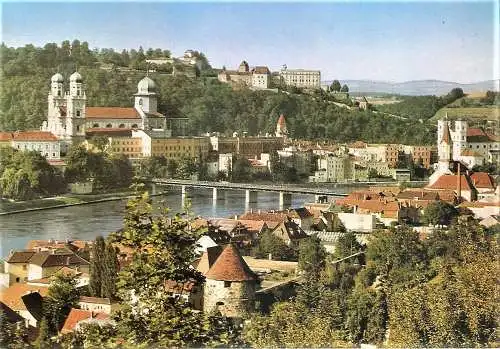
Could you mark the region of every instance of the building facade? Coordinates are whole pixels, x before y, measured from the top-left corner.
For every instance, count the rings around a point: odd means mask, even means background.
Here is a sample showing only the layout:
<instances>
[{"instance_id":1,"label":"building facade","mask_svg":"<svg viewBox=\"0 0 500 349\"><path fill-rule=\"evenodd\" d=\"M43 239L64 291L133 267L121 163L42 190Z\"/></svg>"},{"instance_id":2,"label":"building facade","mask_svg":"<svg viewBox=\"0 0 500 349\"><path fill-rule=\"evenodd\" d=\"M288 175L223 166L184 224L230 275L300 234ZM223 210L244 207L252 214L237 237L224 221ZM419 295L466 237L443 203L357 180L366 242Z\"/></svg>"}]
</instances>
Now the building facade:
<instances>
[{"instance_id":1,"label":"building facade","mask_svg":"<svg viewBox=\"0 0 500 349\"><path fill-rule=\"evenodd\" d=\"M300 88L310 88L319 89L321 86L321 74L319 70L293 69L287 69L285 66L280 72L280 77L283 83L287 86L294 86Z\"/></svg>"}]
</instances>

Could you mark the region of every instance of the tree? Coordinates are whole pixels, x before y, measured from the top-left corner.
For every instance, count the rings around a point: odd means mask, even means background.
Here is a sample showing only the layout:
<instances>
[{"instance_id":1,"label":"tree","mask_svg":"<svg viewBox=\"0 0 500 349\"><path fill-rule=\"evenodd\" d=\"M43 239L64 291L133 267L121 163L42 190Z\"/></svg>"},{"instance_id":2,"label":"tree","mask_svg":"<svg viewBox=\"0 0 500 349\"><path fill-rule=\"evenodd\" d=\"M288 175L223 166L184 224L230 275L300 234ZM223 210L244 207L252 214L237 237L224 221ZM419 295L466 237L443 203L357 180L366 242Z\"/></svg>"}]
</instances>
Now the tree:
<instances>
[{"instance_id":1,"label":"tree","mask_svg":"<svg viewBox=\"0 0 500 349\"><path fill-rule=\"evenodd\" d=\"M330 91L335 92L339 92L341 89L341 85L339 81L337 80L333 80L332 84L330 86Z\"/></svg>"},{"instance_id":2,"label":"tree","mask_svg":"<svg viewBox=\"0 0 500 349\"><path fill-rule=\"evenodd\" d=\"M340 90L340 92L343 92L348 93L349 91L349 89L347 85L345 83Z\"/></svg>"},{"instance_id":3,"label":"tree","mask_svg":"<svg viewBox=\"0 0 500 349\"><path fill-rule=\"evenodd\" d=\"M92 296L98 297L102 297L102 286L104 275L104 271L103 270L104 266L105 252L105 241L102 236L98 236L95 240L92 249L92 257L90 260L90 273L89 288Z\"/></svg>"},{"instance_id":4,"label":"tree","mask_svg":"<svg viewBox=\"0 0 500 349\"><path fill-rule=\"evenodd\" d=\"M160 214L153 214L153 207L147 193L129 201L124 221L124 229L112 235L110 239L135 249L131 263L120 271L117 284L117 293L123 301L121 309L116 313L117 329L117 337L122 338L129 345L157 346L162 347L196 346L225 343L225 338L233 338L235 332L237 338L239 329L232 324L231 320L215 315L213 319L203 313L194 312L188 303L181 298L170 296L167 291L166 281L174 280L182 284L189 281L203 282L203 275L190 266L195 257L194 246L200 234L189 229L189 222L178 215L171 217L167 216L168 209L162 209ZM228 322L228 327L218 327L219 332L211 332L216 321Z\"/></svg>"},{"instance_id":5,"label":"tree","mask_svg":"<svg viewBox=\"0 0 500 349\"><path fill-rule=\"evenodd\" d=\"M115 295L117 272L118 274L119 265L117 257L117 253L111 242L106 242L102 236L98 236L95 240L93 245L92 256L90 263L90 279L89 288L92 296L99 297L105 297L113 299Z\"/></svg>"},{"instance_id":6,"label":"tree","mask_svg":"<svg viewBox=\"0 0 500 349\"><path fill-rule=\"evenodd\" d=\"M49 333L54 334L58 332L68 314L72 308L77 307L79 298L79 292L76 287L77 281L74 276L61 273L56 273L54 279L51 283L48 289L48 295L44 298L43 309L44 317L46 318L49 329Z\"/></svg>"},{"instance_id":7,"label":"tree","mask_svg":"<svg viewBox=\"0 0 500 349\"><path fill-rule=\"evenodd\" d=\"M38 335L36 340L34 344L36 349L49 349L53 347L50 340L49 331L47 320L46 318L42 318L40 322Z\"/></svg>"},{"instance_id":8,"label":"tree","mask_svg":"<svg viewBox=\"0 0 500 349\"><path fill-rule=\"evenodd\" d=\"M299 245L299 252L298 265L300 269L309 274L314 275L318 277L320 273L323 269L325 265L326 251L323 246L321 240L316 236L312 236L302 240Z\"/></svg>"},{"instance_id":9,"label":"tree","mask_svg":"<svg viewBox=\"0 0 500 349\"><path fill-rule=\"evenodd\" d=\"M297 260L297 252L293 249L286 245L284 241L268 230L260 235L256 243L258 245L252 249L252 254L257 258L268 258L271 254L271 258L275 260Z\"/></svg>"},{"instance_id":10,"label":"tree","mask_svg":"<svg viewBox=\"0 0 500 349\"><path fill-rule=\"evenodd\" d=\"M93 136L89 141L89 143L93 145L100 151L105 151L108 145L109 145L109 141L106 137L102 136Z\"/></svg>"},{"instance_id":11,"label":"tree","mask_svg":"<svg viewBox=\"0 0 500 349\"><path fill-rule=\"evenodd\" d=\"M101 291L102 297L106 297L110 299L114 299L116 291L116 284L117 276L119 269L119 264L117 252L115 247L109 242L107 242L104 256L103 271L103 276L101 284Z\"/></svg>"},{"instance_id":12,"label":"tree","mask_svg":"<svg viewBox=\"0 0 500 349\"><path fill-rule=\"evenodd\" d=\"M440 225L449 225L454 218L458 216L458 210L452 205L446 202L442 201L435 201L430 204L424 209L424 213L422 219L424 223L428 224L432 224L433 226Z\"/></svg>"},{"instance_id":13,"label":"tree","mask_svg":"<svg viewBox=\"0 0 500 349\"><path fill-rule=\"evenodd\" d=\"M231 180L236 182L240 181L244 182L249 180L251 175L251 165L248 159L242 157L238 157L234 162L233 160L233 165L231 171Z\"/></svg>"}]
</instances>

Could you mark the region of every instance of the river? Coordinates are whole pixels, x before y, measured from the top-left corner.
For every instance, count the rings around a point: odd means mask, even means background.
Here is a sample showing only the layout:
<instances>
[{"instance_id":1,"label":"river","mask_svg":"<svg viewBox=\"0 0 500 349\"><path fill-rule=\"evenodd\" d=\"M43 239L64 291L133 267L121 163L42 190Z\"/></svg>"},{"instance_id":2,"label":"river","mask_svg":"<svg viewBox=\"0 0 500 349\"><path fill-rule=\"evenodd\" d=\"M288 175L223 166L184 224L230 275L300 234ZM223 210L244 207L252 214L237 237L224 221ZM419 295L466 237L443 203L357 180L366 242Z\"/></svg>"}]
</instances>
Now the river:
<instances>
[{"instance_id":1,"label":"river","mask_svg":"<svg viewBox=\"0 0 500 349\"><path fill-rule=\"evenodd\" d=\"M106 235L121 228L123 224L125 201L114 201L100 203L37 211L0 216L0 257L6 257L11 249L23 249L29 240L36 239L77 239L92 240L99 235ZM235 190L226 190L218 194L219 200L213 206L212 191L208 189L198 188L188 188L188 195L192 203L191 210L196 216L228 218L245 213L245 191ZM278 209L279 203L279 194L271 192L259 192L256 203L251 203L250 208L263 210ZM164 200L173 213L180 212L182 208L180 187L170 187L165 195L155 197L154 201ZM301 194L292 194L292 207L301 207L307 202L313 202L315 195ZM350 192L352 188L345 187L339 188L339 192Z\"/></svg>"}]
</instances>

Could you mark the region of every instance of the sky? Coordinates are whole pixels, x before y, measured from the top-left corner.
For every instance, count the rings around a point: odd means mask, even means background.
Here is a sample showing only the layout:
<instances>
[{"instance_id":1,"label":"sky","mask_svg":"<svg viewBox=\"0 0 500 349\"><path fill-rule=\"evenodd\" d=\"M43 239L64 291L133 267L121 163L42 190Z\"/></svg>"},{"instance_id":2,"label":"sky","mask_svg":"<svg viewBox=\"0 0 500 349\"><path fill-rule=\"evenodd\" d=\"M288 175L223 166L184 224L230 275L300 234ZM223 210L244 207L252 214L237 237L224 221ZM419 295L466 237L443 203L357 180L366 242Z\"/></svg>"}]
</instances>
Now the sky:
<instances>
[{"instance_id":1,"label":"sky","mask_svg":"<svg viewBox=\"0 0 500 349\"><path fill-rule=\"evenodd\" d=\"M88 42L91 48L155 48L170 49L175 56L181 56L186 49L194 49L205 53L213 67L235 69L243 59L251 66L266 65L275 72L284 64L289 68L320 69L323 80L340 79L363 79L398 82L414 80L433 79L465 83L499 78L498 41L498 0L495 1L387 2L360 1L300 3L296 2L148 2L126 2L30 3L2 2L1 39L7 46L23 46L30 43L39 46L52 42L77 39Z\"/></svg>"}]
</instances>

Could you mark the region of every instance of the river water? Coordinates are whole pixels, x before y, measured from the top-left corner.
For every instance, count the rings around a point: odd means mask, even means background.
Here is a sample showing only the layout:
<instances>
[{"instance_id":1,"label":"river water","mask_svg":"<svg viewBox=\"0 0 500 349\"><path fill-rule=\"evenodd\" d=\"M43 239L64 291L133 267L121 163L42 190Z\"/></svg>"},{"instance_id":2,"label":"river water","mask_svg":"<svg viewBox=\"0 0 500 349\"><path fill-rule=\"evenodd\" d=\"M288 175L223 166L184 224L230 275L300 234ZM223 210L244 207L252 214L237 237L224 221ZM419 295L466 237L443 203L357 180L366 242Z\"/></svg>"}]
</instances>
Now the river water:
<instances>
[{"instance_id":1,"label":"river water","mask_svg":"<svg viewBox=\"0 0 500 349\"><path fill-rule=\"evenodd\" d=\"M0 216L0 257L6 257L11 249L23 249L29 240L36 239L79 239L92 240L99 235L106 235L121 228L123 224L125 201L114 201L100 203L37 211ZM213 205L212 190L201 188L188 188L188 196L191 202L191 211L198 216L227 218L242 214L249 209L260 209L264 210L279 209L279 194L270 192L258 192L257 202L245 207L245 191L235 190L229 190L219 191L217 203ZM164 201L172 214L182 210L180 187L169 187L166 195L154 197L154 201ZM292 207L301 207L307 202L313 202L315 195L301 194L292 194ZM348 187L338 188L338 192L349 192L353 189Z\"/></svg>"}]
</instances>

